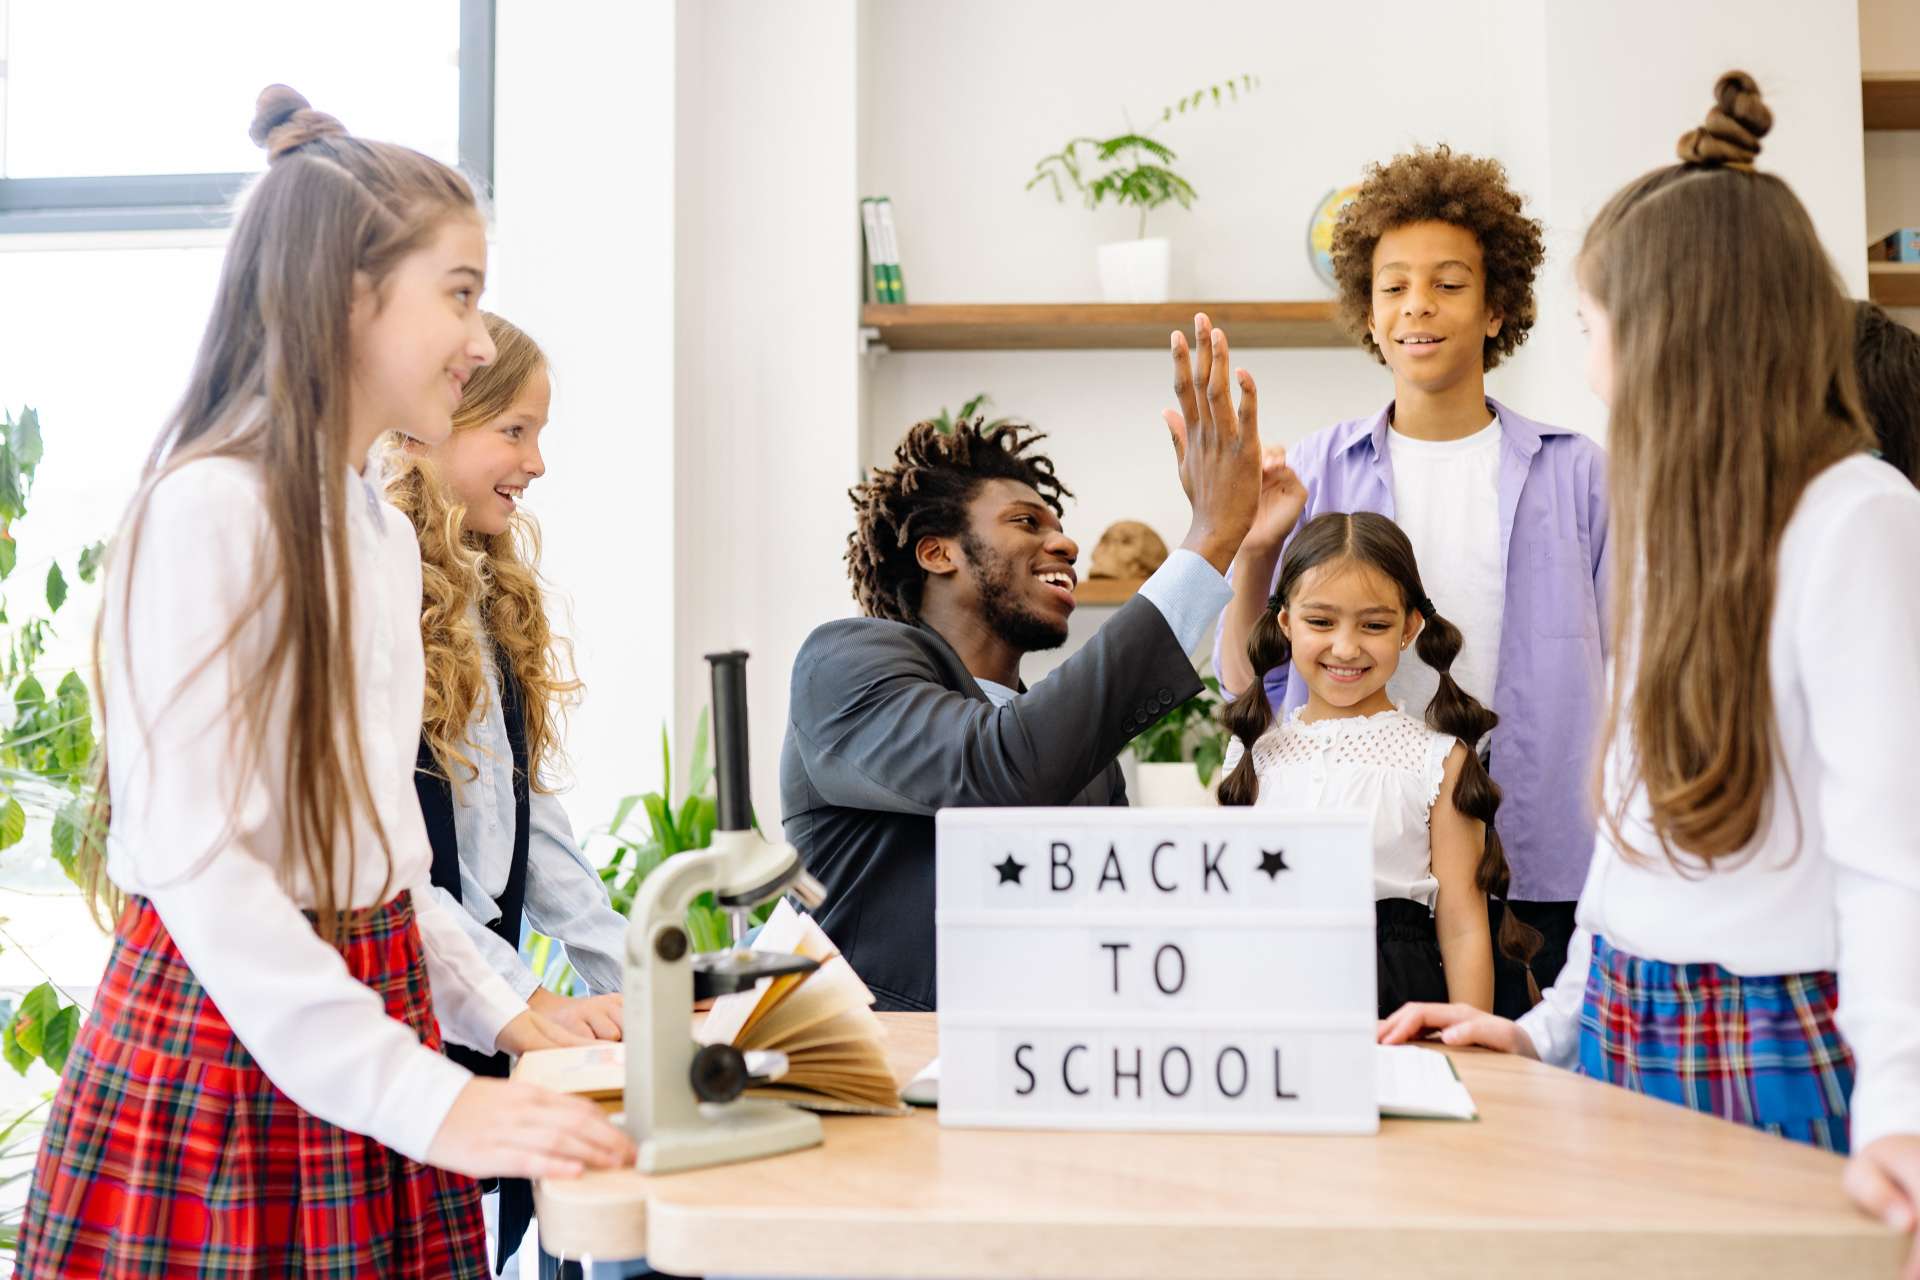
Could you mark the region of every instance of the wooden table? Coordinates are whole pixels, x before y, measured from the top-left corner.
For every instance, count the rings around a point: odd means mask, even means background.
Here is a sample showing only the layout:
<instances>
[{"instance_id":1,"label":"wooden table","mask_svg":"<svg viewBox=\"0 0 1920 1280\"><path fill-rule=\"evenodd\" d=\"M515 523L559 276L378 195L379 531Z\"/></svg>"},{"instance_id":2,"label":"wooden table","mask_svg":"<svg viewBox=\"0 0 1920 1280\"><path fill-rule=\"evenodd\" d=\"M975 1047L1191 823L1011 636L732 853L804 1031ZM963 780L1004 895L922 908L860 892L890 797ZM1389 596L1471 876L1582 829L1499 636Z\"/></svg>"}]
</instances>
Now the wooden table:
<instances>
[{"instance_id":1,"label":"wooden table","mask_svg":"<svg viewBox=\"0 0 1920 1280\"><path fill-rule=\"evenodd\" d=\"M1479 1107L1480 1122L1385 1121L1377 1138L1069 1133L941 1129L931 1110L906 1118L826 1117L823 1147L748 1163L656 1177L620 1170L535 1185L542 1246L560 1257L639 1258L673 1274L864 1276L1457 1276L1461 1277L1808 1276L1831 1280L1897 1275L1907 1241L1854 1209L1841 1190L1841 1159L1516 1057L1447 1049ZM904 1079L936 1053L935 1015L886 1014L895 1069Z\"/></svg>"}]
</instances>

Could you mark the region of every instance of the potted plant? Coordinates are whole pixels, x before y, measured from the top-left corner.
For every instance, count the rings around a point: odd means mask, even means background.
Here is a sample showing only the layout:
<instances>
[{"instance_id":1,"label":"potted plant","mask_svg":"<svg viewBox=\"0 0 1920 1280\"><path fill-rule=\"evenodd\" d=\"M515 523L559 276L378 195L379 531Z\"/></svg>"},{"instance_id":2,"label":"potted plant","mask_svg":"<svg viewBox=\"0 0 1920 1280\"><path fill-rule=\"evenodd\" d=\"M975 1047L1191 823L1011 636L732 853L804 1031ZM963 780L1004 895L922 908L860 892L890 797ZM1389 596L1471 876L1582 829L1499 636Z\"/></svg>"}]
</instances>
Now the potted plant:
<instances>
[{"instance_id":1,"label":"potted plant","mask_svg":"<svg viewBox=\"0 0 1920 1280\"><path fill-rule=\"evenodd\" d=\"M1104 200L1138 209L1138 227L1135 239L1104 244L1097 251L1103 298L1109 302L1165 302L1169 297L1170 245L1166 237L1146 237L1147 213L1172 201L1189 209L1197 194L1190 183L1170 167L1177 153L1151 136L1151 130L1207 103L1232 102L1258 85L1256 76L1247 75L1203 88L1164 108L1156 124L1143 131L1129 126L1119 134L1105 138L1081 136L1070 139L1058 152L1040 158L1026 187L1029 191L1046 180L1059 200L1064 201L1063 177L1083 198L1088 209L1097 209ZM1109 166L1095 174L1094 167Z\"/></svg>"},{"instance_id":2,"label":"potted plant","mask_svg":"<svg viewBox=\"0 0 1920 1280\"><path fill-rule=\"evenodd\" d=\"M1169 711L1135 738L1131 747L1136 757L1138 792L1134 802L1141 807L1214 806L1217 802L1214 792L1229 737L1219 715L1222 705L1217 678L1205 677L1203 691Z\"/></svg>"}]
</instances>

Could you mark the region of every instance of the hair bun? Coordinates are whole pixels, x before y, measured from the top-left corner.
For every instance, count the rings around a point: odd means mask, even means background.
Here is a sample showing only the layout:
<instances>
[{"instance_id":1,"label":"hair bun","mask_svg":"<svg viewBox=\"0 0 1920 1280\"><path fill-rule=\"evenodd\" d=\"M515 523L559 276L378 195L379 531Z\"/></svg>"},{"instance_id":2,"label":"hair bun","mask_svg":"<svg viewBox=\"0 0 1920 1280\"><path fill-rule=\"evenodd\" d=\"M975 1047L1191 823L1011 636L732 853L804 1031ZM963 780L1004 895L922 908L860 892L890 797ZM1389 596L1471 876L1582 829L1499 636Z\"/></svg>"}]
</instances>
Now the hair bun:
<instances>
[{"instance_id":1,"label":"hair bun","mask_svg":"<svg viewBox=\"0 0 1920 1280\"><path fill-rule=\"evenodd\" d=\"M287 153L319 137L346 134L346 128L332 115L314 110L308 100L296 90L284 84L272 84L262 90L256 101L255 114L248 133L252 141L267 151L270 164Z\"/></svg>"},{"instance_id":2,"label":"hair bun","mask_svg":"<svg viewBox=\"0 0 1920 1280\"><path fill-rule=\"evenodd\" d=\"M1715 87L1716 102L1700 127L1690 131L1679 140L1677 154L1683 163L1711 167L1729 166L1751 168L1761 149L1761 139L1770 131L1773 117L1752 77L1743 71L1731 71L1720 77Z\"/></svg>"}]
</instances>

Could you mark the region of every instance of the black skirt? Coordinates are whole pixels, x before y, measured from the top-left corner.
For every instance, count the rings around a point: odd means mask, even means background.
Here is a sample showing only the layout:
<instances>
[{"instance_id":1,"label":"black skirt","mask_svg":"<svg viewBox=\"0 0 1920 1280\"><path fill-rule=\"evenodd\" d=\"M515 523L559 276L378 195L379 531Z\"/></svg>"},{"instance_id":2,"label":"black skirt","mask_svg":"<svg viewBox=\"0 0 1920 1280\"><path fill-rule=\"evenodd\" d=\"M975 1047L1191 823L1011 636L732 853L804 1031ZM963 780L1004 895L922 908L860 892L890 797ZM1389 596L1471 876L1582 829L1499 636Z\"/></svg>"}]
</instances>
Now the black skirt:
<instances>
[{"instance_id":1,"label":"black skirt","mask_svg":"<svg viewBox=\"0 0 1920 1280\"><path fill-rule=\"evenodd\" d=\"M1447 1002L1448 994L1433 915L1425 905L1406 899L1376 899L1376 933L1378 1016L1384 1018L1406 1002Z\"/></svg>"}]
</instances>

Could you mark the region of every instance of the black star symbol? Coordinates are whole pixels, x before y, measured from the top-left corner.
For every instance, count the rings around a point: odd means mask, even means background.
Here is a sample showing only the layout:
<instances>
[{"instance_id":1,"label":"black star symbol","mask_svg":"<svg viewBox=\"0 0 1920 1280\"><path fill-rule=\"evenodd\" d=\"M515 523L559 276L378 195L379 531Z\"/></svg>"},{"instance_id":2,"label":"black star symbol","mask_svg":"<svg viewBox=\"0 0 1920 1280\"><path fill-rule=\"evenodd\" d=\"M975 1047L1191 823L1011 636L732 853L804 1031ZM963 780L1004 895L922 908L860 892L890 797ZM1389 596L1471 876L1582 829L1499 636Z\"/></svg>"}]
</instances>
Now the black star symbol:
<instances>
[{"instance_id":1,"label":"black star symbol","mask_svg":"<svg viewBox=\"0 0 1920 1280\"><path fill-rule=\"evenodd\" d=\"M998 883L1003 884L1010 883L1021 884L1020 878L1025 866L1014 859L1010 852L1005 860L995 866L1000 876Z\"/></svg>"},{"instance_id":2,"label":"black star symbol","mask_svg":"<svg viewBox=\"0 0 1920 1280\"><path fill-rule=\"evenodd\" d=\"M1270 880L1276 880L1279 872L1292 869L1284 862L1284 850L1262 851L1260 864L1257 870L1269 875Z\"/></svg>"}]
</instances>

